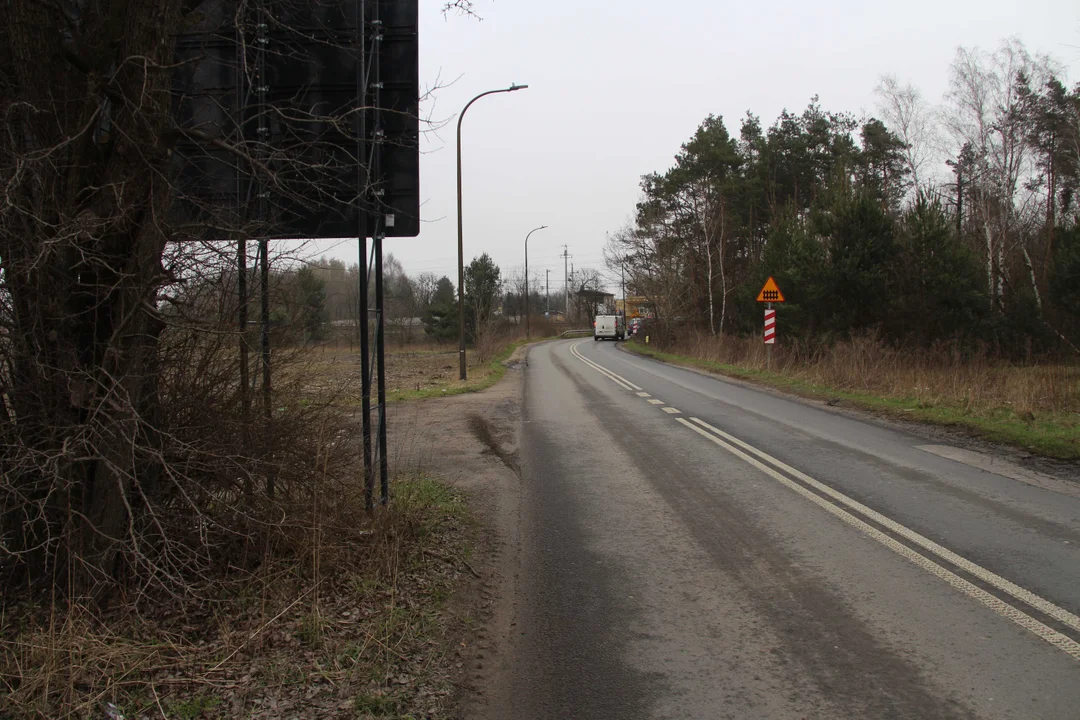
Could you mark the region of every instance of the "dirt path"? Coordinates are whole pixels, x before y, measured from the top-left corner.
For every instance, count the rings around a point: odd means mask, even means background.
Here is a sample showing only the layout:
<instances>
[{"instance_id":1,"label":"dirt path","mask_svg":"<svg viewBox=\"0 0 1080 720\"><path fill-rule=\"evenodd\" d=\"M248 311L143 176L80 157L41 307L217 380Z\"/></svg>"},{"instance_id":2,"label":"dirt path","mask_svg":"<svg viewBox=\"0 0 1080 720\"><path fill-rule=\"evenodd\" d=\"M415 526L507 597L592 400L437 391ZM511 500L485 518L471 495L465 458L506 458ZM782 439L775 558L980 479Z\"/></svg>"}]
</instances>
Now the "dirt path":
<instances>
[{"instance_id":1,"label":"dirt path","mask_svg":"<svg viewBox=\"0 0 1080 720\"><path fill-rule=\"evenodd\" d=\"M389 417L390 438L389 457L394 472L421 471L448 482L469 494L471 506L480 523L479 542L471 562L478 576L455 597L453 608L461 622L457 685L461 692L462 718L482 716L486 694L506 676L504 649L513 630L514 604L518 583L522 492L518 451L524 356L523 347L510 358L506 375L498 384L482 392L392 405Z\"/></svg>"}]
</instances>

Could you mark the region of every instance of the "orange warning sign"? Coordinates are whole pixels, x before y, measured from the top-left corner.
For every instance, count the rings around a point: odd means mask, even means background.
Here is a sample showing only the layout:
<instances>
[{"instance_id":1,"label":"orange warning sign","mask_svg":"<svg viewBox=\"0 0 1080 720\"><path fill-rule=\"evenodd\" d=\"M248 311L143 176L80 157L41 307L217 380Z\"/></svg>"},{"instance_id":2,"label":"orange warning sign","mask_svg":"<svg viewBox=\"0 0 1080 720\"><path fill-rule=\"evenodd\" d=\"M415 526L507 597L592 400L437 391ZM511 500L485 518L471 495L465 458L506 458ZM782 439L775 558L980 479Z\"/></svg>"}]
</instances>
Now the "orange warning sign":
<instances>
[{"instance_id":1,"label":"orange warning sign","mask_svg":"<svg viewBox=\"0 0 1080 720\"><path fill-rule=\"evenodd\" d=\"M774 279L770 276L757 297L757 302L785 302L784 297Z\"/></svg>"}]
</instances>

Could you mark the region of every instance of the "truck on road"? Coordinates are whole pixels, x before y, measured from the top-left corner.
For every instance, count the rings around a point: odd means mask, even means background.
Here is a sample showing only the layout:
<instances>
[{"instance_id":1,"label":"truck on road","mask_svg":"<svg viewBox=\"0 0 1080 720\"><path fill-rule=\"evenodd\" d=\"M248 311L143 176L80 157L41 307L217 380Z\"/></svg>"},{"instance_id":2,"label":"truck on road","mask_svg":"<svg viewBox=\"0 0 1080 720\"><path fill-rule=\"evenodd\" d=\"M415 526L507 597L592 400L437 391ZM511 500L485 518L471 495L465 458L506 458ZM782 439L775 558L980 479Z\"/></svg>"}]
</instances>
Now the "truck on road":
<instances>
[{"instance_id":1,"label":"truck on road","mask_svg":"<svg viewBox=\"0 0 1080 720\"><path fill-rule=\"evenodd\" d=\"M609 338L619 340L625 340L626 332L625 318L621 315L597 315L594 322L594 340L598 341L603 338Z\"/></svg>"}]
</instances>

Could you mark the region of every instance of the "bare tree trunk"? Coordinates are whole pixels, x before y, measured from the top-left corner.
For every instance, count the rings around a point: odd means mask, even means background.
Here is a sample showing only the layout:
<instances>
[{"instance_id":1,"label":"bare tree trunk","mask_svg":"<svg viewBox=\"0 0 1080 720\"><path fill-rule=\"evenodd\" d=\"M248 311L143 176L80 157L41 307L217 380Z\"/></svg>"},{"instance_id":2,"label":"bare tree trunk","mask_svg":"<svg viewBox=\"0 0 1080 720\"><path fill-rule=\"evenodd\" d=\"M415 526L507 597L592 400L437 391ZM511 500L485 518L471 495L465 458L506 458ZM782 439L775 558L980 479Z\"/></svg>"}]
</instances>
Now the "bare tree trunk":
<instances>
[{"instance_id":1,"label":"bare tree trunk","mask_svg":"<svg viewBox=\"0 0 1080 720\"><path fill-rule=\"evenodd\" d=\"M158 493L162 466L158 433L157 344L163 323L156 310L157 293L166 277L161 261L167 238L161 224L172 196L166 177L170 151L165 142L169 120L173 38L180 19L179 0L131 0L85 10L75 20L61 12L60 4L15 0L0 5L0 78L7 80L0 101L9 131L0 136L0 156L8 164L4 206L0 211L0 253L5 287L14 307L16 373L10 399L19 423L3 442L2 471L6 491L38 502L37 518L27 523L28 505L15 514L5 498L3 532L28 548L41 548L27 570L35 574L70 567L81 591L97 594L115 578L122 564L138 563L142 549L132 540L147 516L148 500Z\"/></svg>"},{"instance_id":2,"label":"bare tree trunk","mask_svg":"<svg viewBox=\"0 0 1080 720\"><path fill-rule=\"evenodd\" d=\"M997 239L996 248L997 257L996 268L996 293L997 301L1000 307L1004 309L1004 284L1006 279L1005 236L1003 235Z\"/></svg>"},{"instance_id":3,"label":"bare tree trunk","mask_svg":"<svg viewBox=\"0 0 1080 720\"><path fill-rule=\"evenodd\" d=\"M708 194L708 186L707 181L704 189L699 187L695 189L691 208L695 217L695 221L700 224L707 264L706 270L707 290L706 294L708 307L710 332L714 337L717 333L715 320L714 277L712 250L712 241L713 237L712 226L713 221L712 210ZM703 198L698 196L698 191L702 193Z\"/></svg>"},{"instance_id":4,"label":"bare tree trunk","mask_svg":"<svg viewBox=\"0 0 1080 720\"><path fill-rule=\"evenodd\" d=\"M1022 244L1022 252L1029 275L1038 310L1042 312L1042 300L1037 281L1035 272L1027 246Z\"/></svg>"},{"instance_id":5,"label":"bare tree trunk","mask_svg":"<svg viewBox=\"0 0 1080 720\"><path fill-rule=\"evenodd\" d=\"M713 277L712 251L708 239L708 235L706 235L707 272L708 292L709 319L710 323L710 331L713 336L717 335L714 317Z\"/></svg>"},{"instance_id":6,"label":"bare tree trunk","mask_svg":"<svg viewBox=\"0 0 1080 720\"><path fill-rule=\"evenodd\" d=\"M1046 229L1047 235L1041 278L1043 283L1046 284L1053 251L1053 245L1056 220L1055 212L1056 190L1056 170L1052 153L1049 160L1049 174Z\"/></svg>"},{"instance_id":7,"label":"bare tree trunk","mask_svg":"<svg viewBox=\"0 0 1080 720\"><path fill-rule=\"evenodd\" d=\"M992 310L997 309L998 302L994 263L995 257L995 252L993 236L989 216L989 212L985 198L983 201L983 226L986 245L986 263L987 279L988 283L987 290L990 296L990 304Z\"/></svg>"},{"instance_id":8,"label":"bare tree trunk","mask_svg":"<svg viewBox=\"0 0 1080 720\"><path fill-rule=\"evenodd\" d=\"M724 258L725 242L725 208L723 200L721 198L720 209L719 257L721 284L721 297L722 295L720 318L719 333L722 338L726 313L726 303L728 292Z\"/></svg>"}]
</instances>

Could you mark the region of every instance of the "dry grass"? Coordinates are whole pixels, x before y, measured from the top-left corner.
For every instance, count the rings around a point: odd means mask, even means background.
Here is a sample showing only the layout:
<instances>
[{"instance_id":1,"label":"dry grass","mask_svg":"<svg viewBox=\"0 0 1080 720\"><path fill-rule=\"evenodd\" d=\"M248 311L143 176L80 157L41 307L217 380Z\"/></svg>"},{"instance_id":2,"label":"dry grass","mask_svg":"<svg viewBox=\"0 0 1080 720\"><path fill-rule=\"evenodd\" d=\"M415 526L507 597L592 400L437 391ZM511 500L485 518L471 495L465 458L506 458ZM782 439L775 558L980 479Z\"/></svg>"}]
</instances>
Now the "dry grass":
<instances>
[{"instance_id":1,"label":"dry grass","mask_svg":"<svg viewBox=\"0 0 1080 720\"><path fill-rule=\"evenodd\" d=\"M387 397L391 401L406 399L419 394L445 390L449 393L487 377L491 372L488 362L482 365L469 364L469 382L459 382L458 351L435 347L409 346L404 348L388 348L385 356L387 377L386 384ZM344 407L358 407L361 399L360 355L347 349L331 346L319 346L311 349L306 361L307 391L313 396ZM375 390L373 386L373 403Z\"/></svg>"},{"instance_id":2,"label":"dry grass","mask_svg":"<svg viewBox=\"0 0 1080 720\"><path fill-rule=\"evenodd\" d=\"M457 351L443 348L421 346L404 348L388 348L386 354L387 394L393 396L403 391L445 386L455 381L458 375ZM310 348L307 357L307 390L317 397L332 398L335 403L350 407L359 406L361 386L360 354L347 348L326 345Z\"/></svg>"},{"instance_id":3,"label":"dry grass","mask_svg":"<svg viewBox=\"0 0 1080 720\"><path fill-rule=\"evenodd\" d=\"M640 352L762 382L803 394L843 399L870 409L906 413L910 417L941 424L962 426L987 437L1064 459L1080 458L1080 365L1057 361L1034 362L1022 365L999 360L980 352L965 352L953 344L927 349L898 349L871 337L861 337L827 347L774 346L771 359L760 338L716 338L702 333L683 337L664 351L634 343Z\"/></svg>"},{"instance_id":4,"label":"dry grass","mask_svg":"<svg viewBox=\"0 0 1080 720\"><path fill-rule=\"evenodd\" d=\"M4 607L0 646L0 718L109 718L109 710L126 718L367 717L374 706L436 718L451 715L453 692L447 672L446 619L439 611L465 568L467 518L461 498L444 486L422 477L396 481L393 504L370 521L362 516L362 500L342 484L292 530L308 540L292 558L271 558L243 581L215 592L205 589L201 597L125 605L102 611L86 606Z\"/></svg>"},{"instance_id":5,"label":"dry grass","mask_svg":"<svg viewBox=\"0 0 1080 720\"><path fill-rule=\"evenodd\" d=\"M501 376L500 365L510 351L523 341L523 334L516 326L488 340L484 355L468 350L468 380L459 381L458 351L456 347L424 340L405 345L388 345L386 349L386 391L389 402L475 391L489 386ZM308 348L303 357L303 362L294 366L303 379L305 402L323 402L347 408L359 407L361 387L360 355L356 349L342 343L330 342ZM538 331L545 331L550 323L546 323L531 335L534 340L544 337Z\"/></svg>"},{"instance_id":6,"label":"dry grass","mask_svg":"<svg viewBox=\"0 0 1080 720\"><path fill-rule=\"evenodd\" d=\"M870 337L857 338L821 349L775 346L771 363L761 339L719 338L698 334L681 342L671 351L726 365L757 371L773 371L809 384L863 393L909 399L930 405L949 404L973 413L1008 407L1021 414L1055 414L1080 412L1080 366L1055 362L1037 363L1022 366L993 359L985 353L963 353L954 345L922 350L897 349Z\"/></svg>"},{"instance_id":7,"label":"dry grass","mask_svg":"<svg viewBox=\"0 0 1080 720\"><path fill-rule=\"evenodd\" d=\"M309 414L320 426L312 428L319 451L303 471L304 485L285 488L272 503L275 511L261 514L266 541L230 551L216 562L221 572L195 577L179 596L160 591L117 596L109 607L35 594L6 592L0 611L0 718L19 720L54 718L187 718L368 717L370 708L392 708L438 719L452 714L454 692L449 677L446 637L450 621L441 610L467 566L469 522L462 499L450 489L423 476L399 477L391 484L392 504L367 517L357 457L355 420L329 407ZM274 402L288 405L307 396L303 387L283 380ZM314 365L303 362L286 367L296 378L310 374Z\"/></svg>"}]
</instances>

